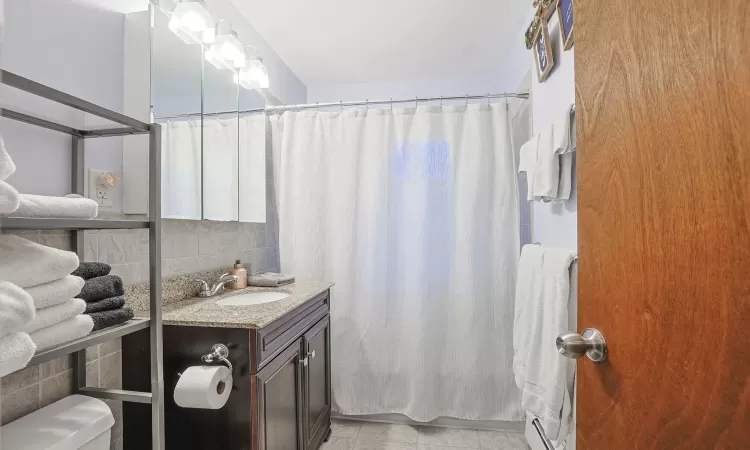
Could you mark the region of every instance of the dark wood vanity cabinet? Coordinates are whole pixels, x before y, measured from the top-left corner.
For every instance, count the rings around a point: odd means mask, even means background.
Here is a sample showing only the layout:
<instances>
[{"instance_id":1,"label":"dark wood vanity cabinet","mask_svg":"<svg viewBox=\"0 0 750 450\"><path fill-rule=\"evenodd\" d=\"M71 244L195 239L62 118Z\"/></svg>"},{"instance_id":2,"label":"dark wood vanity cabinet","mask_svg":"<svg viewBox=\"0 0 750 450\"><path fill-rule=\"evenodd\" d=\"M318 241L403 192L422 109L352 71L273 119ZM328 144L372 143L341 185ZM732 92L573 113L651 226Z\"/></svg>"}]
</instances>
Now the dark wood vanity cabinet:
<instances>
[{"instance_id":1,"label":"dark wood vanity cabinet","mask_svg":"<svg viewBox=\"0 0 750 450\"><path fill-rule=\"evenodd\" d=\"M330 388L330 321L327 315L255 375L255 387L254 391L258 425L258 450L313 450L319 448L330 432L331 397Z\"/></svg>"},{"instance_id":2,"label":"dark wood vanity cabinet","mask_svg":"<svg viewBox=\"0 0 750 450\"><path fill-rule=\"evenodd\" d=\"M164 325L165 432L167 449L288 450L317 450L330 435L331 401L331 378L329 297L326 291L263 328L253 329ZM232 393L226 405L218 410L183 409L174 403L173 394L180 372L192 365L201 365L200 357L216 343L223 343L229 347L229 360L234 364ZM149 389L148 330L128 336L123 342L123 389ZM124 449L141 449L150 448L150 405L125 403L123 407L124 417Z\"/></svg>"}]
</instances>

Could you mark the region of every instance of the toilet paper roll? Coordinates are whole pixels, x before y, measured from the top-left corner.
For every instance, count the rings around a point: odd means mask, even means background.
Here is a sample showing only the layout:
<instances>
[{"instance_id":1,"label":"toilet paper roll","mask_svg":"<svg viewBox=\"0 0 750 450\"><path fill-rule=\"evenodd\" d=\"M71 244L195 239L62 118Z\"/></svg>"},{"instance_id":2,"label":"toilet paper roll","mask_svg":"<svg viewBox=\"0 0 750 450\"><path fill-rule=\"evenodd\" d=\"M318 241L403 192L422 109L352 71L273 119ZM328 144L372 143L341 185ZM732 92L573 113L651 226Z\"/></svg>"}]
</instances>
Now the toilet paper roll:
<instances>
[{"instance_id":1,"label":"toilet paper roll","mask_svg":"<svg viewBox=\"0 0 750 450\"><path fill-rule=\"evenodd\" d=\"M184 408L213 409L220 409L227 403L232 388L232 378L230 377L226 382L222 381L230 375L229 369L224 366L191 366L185 370L179 379L174 392L174 400L177 405Z\"/></svg>"}]
</instances>

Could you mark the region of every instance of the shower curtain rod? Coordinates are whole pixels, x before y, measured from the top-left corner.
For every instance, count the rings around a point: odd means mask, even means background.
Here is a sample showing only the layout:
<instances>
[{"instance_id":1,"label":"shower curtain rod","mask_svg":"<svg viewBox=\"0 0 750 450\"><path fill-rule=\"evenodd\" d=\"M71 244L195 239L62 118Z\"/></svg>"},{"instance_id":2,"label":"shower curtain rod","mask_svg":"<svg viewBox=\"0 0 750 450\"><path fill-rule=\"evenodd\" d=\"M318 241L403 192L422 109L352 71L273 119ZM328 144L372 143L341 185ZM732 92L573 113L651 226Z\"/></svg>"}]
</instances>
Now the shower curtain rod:
<instances>
[{"instance_id":1,"label":"shower curtain rod","mask_svg":"<svg viewBox=\"0 0 750 450\"><path fill-rule=\"evenodd\" d=\"M261 112L274 113L283 112L289 110L296 110L315 109L331 107L345 107L379 105L389 105L414 102L416 106L421 102L426 102L450 100L464 100L468 103L469 100L476 100L506 98L510 98L529 99L529 93L499 93L497 94L471 95L457 96L425 97L418 97L406 99L372 100L356 101L300 104L292 105L268 106L264 108L258 108L235 111L223 111L203 114L203 116L214 116L240 113L240 114ZM201 113L186 113L166 116L155 116L154 119L166 119L181 118L201 115Z\"/></svg>"}]
</instances>

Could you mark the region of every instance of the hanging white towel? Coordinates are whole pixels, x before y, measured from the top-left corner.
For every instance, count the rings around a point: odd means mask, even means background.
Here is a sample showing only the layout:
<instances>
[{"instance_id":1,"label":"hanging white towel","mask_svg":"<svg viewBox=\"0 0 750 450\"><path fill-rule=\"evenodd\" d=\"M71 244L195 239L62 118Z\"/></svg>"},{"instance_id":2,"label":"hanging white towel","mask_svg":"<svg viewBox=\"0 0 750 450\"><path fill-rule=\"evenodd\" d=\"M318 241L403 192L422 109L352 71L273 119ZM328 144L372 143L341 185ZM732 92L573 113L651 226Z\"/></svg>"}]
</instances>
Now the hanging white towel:
<instances>
[{"instance_id":1,"label":"hanging white towel","mask_svg":"<svg viewBox=\"0 0 750 450\"><path fill-rule=\"evenodd\" d=\"M526 244L523 248L519 266L516 290L514 333L514 373L517 386L522 390L522 406L528 412L539 418L550 440L559 440L562 422L568 418L563 416L564 403L570 401L567 387L573 361L558 354L555 343L557 336L568 331L568 306L570 295L570 266L576 254L571 250L547 248Z\"/></svg>"},{"instance_id":2,"label":"hanging white towel","mask_svg":"<svg viewBox=\"0 0 750 450\"><path fill-rule=\"evenodd\" d=\"M544 128L539 135L539 140L537 152L537 159L534 167L533 184L533 196L541 198L551 199L557 197L559 185L560 164L559 157L554 153L553 136L553 125Z\"/></svg>"},{"instance_id":3,"label":"hanging white towel","mask_svg":"<svg viewBox=\"0 0 750 450\"><path fill-rule=\"evenodd\" d=\"M36 310L36 317L26 326L24 331L28 333L32 333L41 329L57 324L81 314L86 310L86 301L74 298L57 305L42 309Z\"/></svg>"},{"instance_id":4,"label":"hanging white towel","mask_svg":"<svg viewBox=\"0 0 750 450\"><path fill-rule=\"evenodd\" d=\"M539 135L535 135L521 147L520 151L518 173L526 173L527 185L527 200L531 201L535 200L533 193L533 186L534 172L536 164L539 139Z\"/></svg>"},{"instance_id":5,"label":"hanging white towel","mask_svg":"<svg viewBox=\"0 0 750 450\"><path fill-rule=\"evenodd\" d=\"M0 181L0 215L10 214L16 211L20 205L20 195L17 190L7 183L3 181Z\"/></svg>"},{"instance_id":6,"label":"hanging white towel","mask_svg":"<svg viewBox=\"0 0 750 450\"><path fill-rule=\"evenodd\" d=\"M34 307L31 296L21 288L12 283L5 281L0 281L0 336L22 330L34 319L35 315Z\"/></svg>"},{"instance_id":7,"label":"hanging white towel","mask_svg":"<svg viewBox=\"0 0 750 450\"><path fill-rule=\"evenodd\" d=\"M73 275L69 275L60 279L47 283L26 288L26 292L32 297L35 309L42 309L57 305L77 296L81 291L85 283L84 279Z\"/></svg>"},{"instance_id":8,"label":"hanging white towel","mask_svg":"<svg viewBox=\"0 0 750 450\"><path fill-rule=\"evenodd\" d=\"M14 235L0 235L0 279L11 282L22 288L26 288L54 281L71 274L79 265L79 258L75 253L61 250L41 245Z\"/></svg>"},{"instance_id":9,"label":"hanging white towel","mask_svg":"<svg viewBox=\"0 0 750 450\"><path fill-rule=\"evenodd\" d=\"M41 350L86 336L92 331L94 324L92 318L88 315L82 314L48 327L43 328L30 334L31 338L39 350Z\"/></svg>"},{"instance_id":10,"label":"hanging white towel","mask_svg":"<svg viewBox=\"0 0 750 450\"><path fill-rule=\"evenodd\" d=\"M26 367L36 351L36 346L33 341L27 333L15 332L0 337L0 377L2 377Z\"/></svg>"},{"instance_id":11,"label":"hanging white towel","mask_svg":"<svg viewBox=\"0 0 750 450\"><path fill-rule=\"evenodd\" d=\"M16 171L16 167L6 149L2 136L0 136L0 182L6 179Z\"/></svg>"},{"instance_id":12,"label":"hanging white towel","mask_svg":"<svg viewBox=\"0 0 750 450\"><path fill-rule=\"evenodd\" d=\"M8 216L15 217L52 218L69 218L92 219L98 216L98 204L93 200L72 194L65 197L44 196L27 194L20 194L20 203L17 209Z\"/></svg>"},{"instance_id":13,"label":"hanging white towel","mask_svg":"<svg viewBox=\"0 0 750 450\"><path fill-rule=\"evenodd\" d=\"M554 142L553 140L555 154L562 155L574 151L575 149L574 143L575 139L575 121L573 120L572 104L558 118L554 123Z\"/></svg>"}]
</instances>

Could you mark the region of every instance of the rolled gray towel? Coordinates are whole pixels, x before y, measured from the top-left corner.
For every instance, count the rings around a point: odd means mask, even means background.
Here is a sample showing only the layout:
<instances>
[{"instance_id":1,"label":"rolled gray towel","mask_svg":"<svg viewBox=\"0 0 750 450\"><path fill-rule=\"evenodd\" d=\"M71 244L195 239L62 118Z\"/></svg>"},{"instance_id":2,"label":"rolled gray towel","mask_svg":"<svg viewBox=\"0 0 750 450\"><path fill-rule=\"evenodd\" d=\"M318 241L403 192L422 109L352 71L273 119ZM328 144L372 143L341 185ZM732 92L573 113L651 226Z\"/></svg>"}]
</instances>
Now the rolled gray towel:
<instances>
[{"instance_id":1,"label":"rolled gray towel","mask_svg":"<svg viewBox=\"0 0 750 450\"><path fill-rule=\"evenodd\" d=\"M85 313L93 313L98 312L118 309L122 308L125 304L125 300L124 296L118 296L116 297L112 297L92 302L87 302L86 306Z\"/></svg>"},{"instance_id":2,"label":"rolled gray towel","mask_svg":"<svg viewBox=\"0 0 750 450\"><path fill-rule=\"evenodd\" d=\"M133 318L134 314L130 307L125 307L120 309L97 312L88 314L92 319L94 323L93 331L101 330L101 329L121 324Z\"/></svg>"},{"instance_id":3,"label":"rolled gray towel","mask_svg":"<svg viewBox=\"0 0 750 450\"><path fill-rule=\"evenodd\" d=\"M111 266L107 264L98 262L81 262L76 270L71 274L82 278L85 280L93 279L94 278L104 276L109 274L111 270Z\"/></svg>"},{"instance_id":4,"label":"rolled gray towel","mask_svg":"<svg viewBox=\"0 0 750 450\"><path fill-rule=\"evenodd\" d=\"M260 287L277 287L292 283L295 281L295 277L291 275L270 272L260 273L261 274L252 275L248 277L248 285Z\"/></svg>"},{"instance_id":5,"label":"rolled gray towel","mask_svg":"<svg viewBox=\"0 0 750 450\"><path fill-rule=\"evenodd\" d=\"M124 295L123 281L119 276L113 275L104 275L106 276L97 277L86 281L81 292L77 297L89 302L91 302L108 298Z\"/></svg>"}]
</instances>

